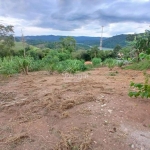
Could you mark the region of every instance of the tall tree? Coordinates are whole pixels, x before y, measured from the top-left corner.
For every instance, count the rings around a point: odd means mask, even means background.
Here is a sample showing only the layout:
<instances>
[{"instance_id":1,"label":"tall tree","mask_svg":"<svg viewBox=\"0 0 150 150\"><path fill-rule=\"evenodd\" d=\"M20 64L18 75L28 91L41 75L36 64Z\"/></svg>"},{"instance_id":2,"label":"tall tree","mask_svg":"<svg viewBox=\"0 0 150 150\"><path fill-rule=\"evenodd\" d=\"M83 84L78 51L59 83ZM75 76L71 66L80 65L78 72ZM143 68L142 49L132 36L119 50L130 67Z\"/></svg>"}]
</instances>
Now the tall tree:
<instances>
[{"instance_id":1,"label":"tall tree","mask_svg":"<svg viewBox=\"0 0 150 150\"><path fill-rule=\"evenodd\" d=\"M72 37L67 37L65 38L61 38L60 41L60 46L63 52L64 51L66 51L64 50L71 52L75 51L76 47L76 40Z\"/></svg>"},{"instance_id":2,"label":"tall tree","mask_svg":"<svg viewBox=\"0 0 150 150\"><path fill-rule=\"evenodd\" d=\"M1 24L0 25L0 52L1 56L10 56L11 54L12 48L15 44L14 41L13 32L14 34L13 26L9 25L10 26L5 26Z\"/></svg>"},{"instance_id":3,"label":"tall tree","mask_svg":"<svg viewBox=\"0 0 150 150\"><path fill-rule=\"evenodd\" d=\"M136 42L134 46L135 50L135 53L139 62L140 58L139 60L139 55L142 51L143 52L147 54L150 54L150 31L148 30L146 30L144 34L140 35L136 38Z\"/></svg>"},{"instance_id":4,"label":"tall tree","mask_svg":"<svg viewBox=\"0 0 150 150\"><path fill-rule=\"evenodd\" d=\"M91 59L95 57L97 57L99 50L98 46L94 46L90 49L91 50L87 52L90 54Z\"/></svg>"},{"instance_id":5,"label":"tall tree","mask_svg":"<svg viewBox=\"0 0 150 150\"><path fill-rule=\"evenodd\" d=\"M113 48L114 57L117 57L119 52L122 48L120 45L116 45L114 49Z\"/></svg>"}]
</instances>

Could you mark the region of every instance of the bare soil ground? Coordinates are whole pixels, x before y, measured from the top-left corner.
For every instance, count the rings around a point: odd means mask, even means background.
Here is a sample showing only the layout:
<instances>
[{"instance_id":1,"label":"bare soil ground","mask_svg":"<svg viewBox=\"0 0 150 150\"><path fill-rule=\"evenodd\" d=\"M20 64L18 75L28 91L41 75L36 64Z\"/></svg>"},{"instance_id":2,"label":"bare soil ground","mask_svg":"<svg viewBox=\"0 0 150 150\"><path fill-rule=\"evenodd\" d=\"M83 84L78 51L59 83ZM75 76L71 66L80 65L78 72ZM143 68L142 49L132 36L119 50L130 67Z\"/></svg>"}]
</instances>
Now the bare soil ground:
<instances>
[{"instance_id":1,"label":"bare soil ground","mask_svg":"<svg viewBox=\"0 0 150 150\"><path fill-rule=\"evenodd\" d=\"M144 81L143 73L139 71L127 70L122 70L118 68L114 68L112 72L107 68L98 68L96 69L75 75L59 74L49 75L48 73L43 71L30 73L27 76L23 75L15 75L8 78L0 77L0 149L3 150L132 150L130 149L139 150L150 150L150 100L146 100L141 98L132 98L128 97L128 93L130 81L139 82Z\"/></svg>"}]
</instances>

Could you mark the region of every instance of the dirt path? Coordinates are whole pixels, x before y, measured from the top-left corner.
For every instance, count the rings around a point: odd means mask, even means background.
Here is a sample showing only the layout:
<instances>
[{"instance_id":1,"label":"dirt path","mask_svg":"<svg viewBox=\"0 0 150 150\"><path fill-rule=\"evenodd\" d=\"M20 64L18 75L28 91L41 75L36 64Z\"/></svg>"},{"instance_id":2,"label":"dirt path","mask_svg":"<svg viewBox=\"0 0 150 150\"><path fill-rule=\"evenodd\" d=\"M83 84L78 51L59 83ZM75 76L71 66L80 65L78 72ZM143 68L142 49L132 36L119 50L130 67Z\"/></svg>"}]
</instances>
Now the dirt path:
<instances>
[{"instance_id":1,"label":"dirt path","mask_svg":"<svg viewBox=\"0 0 150 150\"><path fill-rule=\"evenodd\" d=\"M138 99L127 97L130 81L141 82L144 80L143 73L139 71L122 70L115 67L113 71L109 71L108 68L99 68L94 70L74 75L62 74L49 75L47 72L35 72L31 73L27 76L21 75L16 75L7 79L0 79L0 149L5 150L84 150L128 150L132 149L137 150L150 150L150 101L139 98Z\"/></svg>"}]
</instances>

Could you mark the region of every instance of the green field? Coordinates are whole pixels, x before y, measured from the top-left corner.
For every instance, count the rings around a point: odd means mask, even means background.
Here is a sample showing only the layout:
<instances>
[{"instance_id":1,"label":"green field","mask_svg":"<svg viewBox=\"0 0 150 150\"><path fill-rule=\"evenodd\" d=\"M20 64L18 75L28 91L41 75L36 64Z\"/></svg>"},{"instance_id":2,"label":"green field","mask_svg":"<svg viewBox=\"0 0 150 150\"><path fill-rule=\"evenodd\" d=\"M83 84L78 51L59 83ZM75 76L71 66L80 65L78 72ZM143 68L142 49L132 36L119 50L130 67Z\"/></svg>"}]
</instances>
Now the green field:
<instances>
[{"instance_id":1,"label":"green field","mask_svg":"<svg viewBox=\"0 0 150 150\"><path fill-rule=\"evenodd\" d=\"M17 51L23 49L25 48L24 47L29 47L28 46L32 49L34 50L38 50L39 48L36 47L28 44L26 43L24 43L24 46L23 48L23 44L22 42L15 42L15 47L14 45L13 50Z\"/></svg>"}]
</instances>

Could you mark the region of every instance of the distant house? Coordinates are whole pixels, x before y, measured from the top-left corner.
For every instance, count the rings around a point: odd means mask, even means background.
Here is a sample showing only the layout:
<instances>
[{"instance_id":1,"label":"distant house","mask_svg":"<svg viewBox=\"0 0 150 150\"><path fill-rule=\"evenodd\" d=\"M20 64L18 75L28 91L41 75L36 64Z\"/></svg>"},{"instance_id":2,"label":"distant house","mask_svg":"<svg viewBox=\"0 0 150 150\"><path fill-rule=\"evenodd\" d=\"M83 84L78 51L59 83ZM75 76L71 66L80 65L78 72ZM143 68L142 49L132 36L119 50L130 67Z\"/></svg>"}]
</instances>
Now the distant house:
<instances>
[{"instance_id":1,"label":"distant house","mask_svg":"<svg viewBox=\"0 0 150 150\"><path fill-rule=\"evenodd\" d=\"M120 53L119 51L118 56L118 57L122 58L123 57L123 53Z\"/></svg>"}]
</instances>

